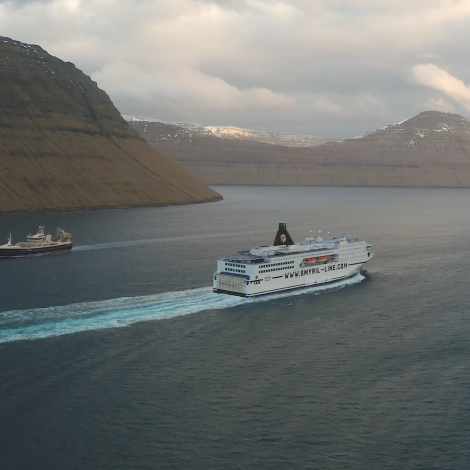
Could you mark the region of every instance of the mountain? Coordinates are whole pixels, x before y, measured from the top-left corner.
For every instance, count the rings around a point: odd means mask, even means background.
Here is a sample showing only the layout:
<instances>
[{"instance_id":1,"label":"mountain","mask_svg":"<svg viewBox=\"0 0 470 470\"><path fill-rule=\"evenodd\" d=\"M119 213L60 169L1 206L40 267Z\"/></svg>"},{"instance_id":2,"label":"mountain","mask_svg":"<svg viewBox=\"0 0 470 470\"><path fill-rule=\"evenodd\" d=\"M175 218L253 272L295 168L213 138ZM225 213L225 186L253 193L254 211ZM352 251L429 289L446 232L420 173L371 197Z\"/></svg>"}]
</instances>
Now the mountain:
<instances>
[{"instance_id":1,"label":"mountain","mask_svg":"<svg viewBox=\"0 0 470 470\"><path fill-rule=\"evenodd\" d=\"M156 119L130 115L123 115L123 118L133 127L138 126L137 122L138 123L143 126L146 127L150 124L151 127L153 123L156 123L179 127L183 128L192 132L205 135L214 135L212 131L207 128L197 124L185 122L166 122Z\"/></svg>"},{"instance_id":2,"label":"mountain","mask_svg":"<svg viewBox=\"0 0 470 470\"><path fill-rule=\"evenodd\" d=\"M0 212L83 209L205 202L220 199L219 195L187 171L150 146L121 116L106 93L98 88L96 84L72 64L52 56L37 45L30 45L0 36Z\"/></svg>"},{"instance_id":3,"label":"mountain","mask_svg":"<svg viewBox=\"0 0 470 470\"><path fill-rule=\"evenodd\" d=\"M309 135L305 135L285 133L272 133L234 127L209 126L205 128L209 130L215 135L220 138L245 140L266 143L274 145L278 145L292 147L311 147L335 140Z\"/></svg>"},{"instance_id":4,"label":"mountain","mask_svg":"<svg viewBox=\"0 0 470 470\"><path fill-rule=\"evenodd\" d=\"M310 147L323 144L335 140L311 135L305 135L285 133L275 133L259 131L229 126L210 126L204 127L197 124L185 122L166 122L156 119L127 115L122 116L135 128L149 131L147 137L152 136L152 128L158 123L185 129L193 133L214 136L225 139L243 140L293 147ZM157 130L156 136L159 135Z\"/></svg>"},{"instance_id":5,"label":"mountain","mask_svg":"<svg viewBox=\"0 0 470 470\"><path fill-rule=\"evenodd\" d=\"M430 187L470 187L470 122L459 115L434 111L425 111L405 121L376 130L359 137L338 142L330 142L313 147L291 147L238 140L219 139L215 136L194 134L180 127L158 123L137 128L150 143L199 177L208 184L319 185L344 186L407 186Z\"/></svg>"}]
</instances>

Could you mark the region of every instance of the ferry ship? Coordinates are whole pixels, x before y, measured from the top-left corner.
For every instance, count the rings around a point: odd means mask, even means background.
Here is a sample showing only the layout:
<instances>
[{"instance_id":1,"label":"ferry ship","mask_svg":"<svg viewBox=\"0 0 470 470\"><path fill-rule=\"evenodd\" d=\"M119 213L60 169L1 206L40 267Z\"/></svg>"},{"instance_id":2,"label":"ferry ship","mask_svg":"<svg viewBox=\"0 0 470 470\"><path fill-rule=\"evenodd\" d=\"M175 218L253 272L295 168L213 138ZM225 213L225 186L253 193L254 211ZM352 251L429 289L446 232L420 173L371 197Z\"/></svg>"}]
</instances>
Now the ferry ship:
<instances>
[{"instance_id":1,"label":"ferry ship","mask_svg":"<svg viewBox=\"0 0 470 470\"><path fill-rule=\"evenodd\" d=\"M59 228L57 230L57 235L54 239L52 232L45 235L44 226L40 225L37 233L33 235L28 234L26 242L20 242L13 245L11 232L6 244L0 246L0 257L20 257L60 253L66 252L71 250L73 245L71 234Z\"/></svg>"},{"instance_id":2,"label":"ferry ship","mask_svg":"<svg viewBox=\"0 0 470 470\"><path fill-rule=\"evenodd\" d=\"M322 238L320 230L317 238L310 237L298 243L294 243L286 228L286 223L280 223L273 245L263 245L249 250L228 255L217 261L217 268L213 278L213 291L217 293L248 297L252 297L326 284L339 281L351 277L360 272L363 265L371 259L374 255L371 251L372 246L361 240L350 238L345 235Z\"/></svg>"}]
</instances>

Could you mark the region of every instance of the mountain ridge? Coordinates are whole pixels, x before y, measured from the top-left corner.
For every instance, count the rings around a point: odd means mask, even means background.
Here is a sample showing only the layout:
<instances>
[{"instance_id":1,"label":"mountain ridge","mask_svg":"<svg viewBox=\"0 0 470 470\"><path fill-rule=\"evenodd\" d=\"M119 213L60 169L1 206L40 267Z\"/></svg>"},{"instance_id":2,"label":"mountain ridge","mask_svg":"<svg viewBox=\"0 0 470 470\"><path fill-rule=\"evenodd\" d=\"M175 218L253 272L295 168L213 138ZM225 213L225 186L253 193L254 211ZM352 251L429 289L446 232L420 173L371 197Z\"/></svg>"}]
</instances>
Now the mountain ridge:
<instances>
[{"instance_id":1,"label":"mountain ridge","mask_svg":"<svg viewBox=\"0 0 470 470\"><path fill-rule=\"evenodd\" d=\"M157 119L131 115L124 115L123 118L136 128L140 125L136 123L151 125L156 123L179 127L199 134L210 135L220 138L238 140L243 140L293 147L309 147L319 145L336 139L325 138L311 135L296 134L281 132L270 132L260 131L232 126L202 126L198 124L186 122L169 122Z\"/></svg>"},{"instance_id":2,"label":"mountain ridge","mask_svg":"<svg viewBox=\"0 0 470 470\"><path fill-rule=\"evenodd\" d=\"M138 129L148 141L179 163L192 171L208 184L313 185L333 186L470 187L470 122L461 116L437 111L425 111L404 121L377 129L357 138L305 148L280 146L254 142L219 139L214 136L198 136L176 126L156 125L151 136L149 126L144 133L142 128Z\"/></svg>"}]
</instances>

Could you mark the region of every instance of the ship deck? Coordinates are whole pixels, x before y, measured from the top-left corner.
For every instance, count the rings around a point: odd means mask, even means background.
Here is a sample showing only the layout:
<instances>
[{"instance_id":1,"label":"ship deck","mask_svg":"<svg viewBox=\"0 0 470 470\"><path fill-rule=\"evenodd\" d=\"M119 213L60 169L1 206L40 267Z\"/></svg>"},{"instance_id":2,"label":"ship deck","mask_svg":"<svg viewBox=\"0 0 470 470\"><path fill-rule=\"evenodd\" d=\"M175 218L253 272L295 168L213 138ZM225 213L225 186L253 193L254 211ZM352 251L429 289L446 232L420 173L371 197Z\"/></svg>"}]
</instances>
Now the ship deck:
<instances>
[{"instance_id":1,"label":"ship deck","mask_svg":"<svg viewBox=\"0 0 470 470\"><path fill-rule=\"evenodd\" d=\"M290 250L285 252L277 251L277 247L273 247L274 254L266 254L262 256L258 255L252 255L249 251L239 252L229 254L219 260L223 261L234 262L245 264L258 264L266 262L266 259L276 259L288 257L293 255L314 253L317 254L326 251L330 251L338 248L337 246L333 248L331 247L321 247L305 249L295 250Z\"/></svg>"}]
</instances>

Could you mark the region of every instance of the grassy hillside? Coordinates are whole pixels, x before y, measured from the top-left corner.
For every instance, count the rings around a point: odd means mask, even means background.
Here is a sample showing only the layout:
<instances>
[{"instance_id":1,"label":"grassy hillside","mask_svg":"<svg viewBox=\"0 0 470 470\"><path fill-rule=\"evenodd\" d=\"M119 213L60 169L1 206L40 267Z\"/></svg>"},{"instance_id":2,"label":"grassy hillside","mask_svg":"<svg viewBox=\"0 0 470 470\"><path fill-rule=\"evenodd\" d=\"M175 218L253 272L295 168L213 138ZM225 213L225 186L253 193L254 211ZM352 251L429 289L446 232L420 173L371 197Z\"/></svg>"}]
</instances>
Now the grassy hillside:
<instances>
[{"instance_id":1,"label":"grassy hillside","mask_svg":"<svg viewBox=\"0 0 470 470\"><path fill-rule=\"evenodd\" d=\"M0 37L0 212L83 209L138 206L145 205L194 203L220 199L221 197L195 177L152 147L124 120L107 95L96 84L73 65L51 56L39 47Z\"/></svg>"}]
</instances>

